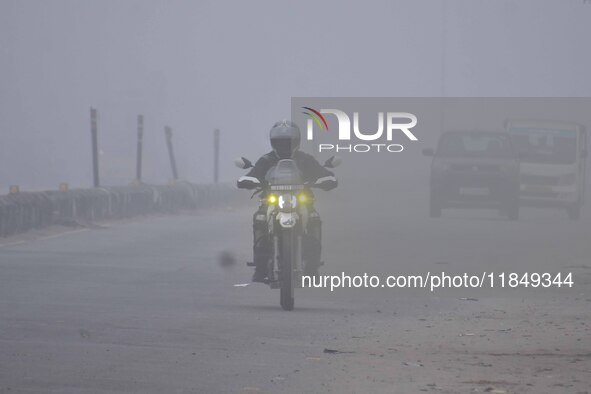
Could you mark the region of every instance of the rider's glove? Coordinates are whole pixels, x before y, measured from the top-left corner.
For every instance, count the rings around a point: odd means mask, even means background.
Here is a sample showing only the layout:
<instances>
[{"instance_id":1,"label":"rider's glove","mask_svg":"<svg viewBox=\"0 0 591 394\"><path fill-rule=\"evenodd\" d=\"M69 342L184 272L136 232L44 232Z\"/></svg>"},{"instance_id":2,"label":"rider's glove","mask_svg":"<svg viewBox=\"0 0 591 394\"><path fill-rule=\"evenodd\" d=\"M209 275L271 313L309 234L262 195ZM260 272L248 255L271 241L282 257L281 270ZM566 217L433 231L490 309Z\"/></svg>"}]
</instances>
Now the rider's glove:
<instances>
[{"instance_id":1,"label":"rider's glove","mask_svg":"<svg viewBox=\"0 0 591 394\"><path fill-rule=\"evenodd\" d=\"M260 181L256 178L251 176L245 176L247 175L240 177L237 182L237 187L243 189L250 189L248 190L254 189L261 186L261 185Z\"/></svg>"},{"instance_id":2,"label":"rider's glove","mask_svg":"<svg viewBox=\"0 0 591 394\"><path fill-rule=\"evenodd\" d=\"M328 176L320 178L314 183L314 186L321 189L325 191L328 191L333 189L337 187L338 183L337 179L333 176Z\"/></svg>"}]
</instances>

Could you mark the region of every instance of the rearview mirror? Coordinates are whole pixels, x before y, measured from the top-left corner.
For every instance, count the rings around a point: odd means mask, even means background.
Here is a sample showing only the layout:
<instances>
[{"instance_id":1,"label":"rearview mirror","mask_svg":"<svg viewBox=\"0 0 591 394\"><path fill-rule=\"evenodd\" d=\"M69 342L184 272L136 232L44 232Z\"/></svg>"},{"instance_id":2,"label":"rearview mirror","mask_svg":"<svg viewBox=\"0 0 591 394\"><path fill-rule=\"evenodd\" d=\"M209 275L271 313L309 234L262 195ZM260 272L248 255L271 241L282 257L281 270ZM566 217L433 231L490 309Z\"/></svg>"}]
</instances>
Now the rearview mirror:
<instances>
[{"instance_id":1,"label":"rearview mirror","mask_svg":"<svg viewBox=\"0 0 591 394\"><path fill-rule=\"evenodd\" d=\"M434 156L434 150L431 148L425 148L422 150L422 154L425 156Z\"/></svg>"},{"instance_id":2,"label":"rearview mirror","mask_svg":"<svg viewBox=\"0 0 591 394\"><path fill-rule=\"evenodd\" d=\"M327 168L334 168L340 165L342 161L340 157L332 156L330 158L326 160L323 166Z\"/></svg>"},{"instance_id":3,"label":"rearview mirror","mask_svg":"<svg viewBox=\"0 0 591 394\"><path fill-rule=\"evenodd\" d=\"M235 166L242 169L246 169L254 167L251 161L243 157L241 157L234 160L234 162Z\"/></svg>"}]
</instances>

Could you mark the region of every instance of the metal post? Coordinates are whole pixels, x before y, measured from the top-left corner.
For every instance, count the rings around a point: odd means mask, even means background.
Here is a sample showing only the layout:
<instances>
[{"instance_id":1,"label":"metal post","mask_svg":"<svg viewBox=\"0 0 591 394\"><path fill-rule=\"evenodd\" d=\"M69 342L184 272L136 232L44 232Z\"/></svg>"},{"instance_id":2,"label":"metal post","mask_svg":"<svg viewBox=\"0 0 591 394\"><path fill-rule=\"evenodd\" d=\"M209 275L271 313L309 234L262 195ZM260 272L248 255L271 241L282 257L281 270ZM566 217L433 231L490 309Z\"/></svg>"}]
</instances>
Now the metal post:
<instances>
[{"instance_id":1,"label":"metal post","mask_svg":"<svg viewBox=\"0 0 591 394\"><path fill-rule=\"evenodd\" d=\"M176 164L173 147L172 142L172 130L170 127L166 126L165 128L165 132L170 161L173 174L173 180L177 181L178 177L178 174Z\"/></svg>"},{"instance_id":2,"label":"metal post","mask_svg":"<svg viewBox=\"0 0 591 394\"><path fill-rule=\"evenodd\" d=\"M92 147L93 171L93 184L95 188L100 187L99 174L98 148L97 127L97 109L91 108L91 125Z\"/></svg>"},{"instance_id":3,"label":"metal post","mask_svg":"<svg viewBox=\"0 0 591 394\"><path fill-rule=\"evenodd\" d=\"M219 178L219 160L220 138L220 130L215 128L214 133L214 173L213 175L214 179L214 183L218 184Z\"/></svg>"},{"instance_id":4,"label":"metal post","mask_svg":"<svg viewBox=\"0 0 591 394\"><path fill-rule=\"evenodd\" d=\"M141 183L142 175L142 159L143 137L143 115L138 115L137 120L137 147L136 170L136 181L138 184Z\"/></svg>"}]
</instances>

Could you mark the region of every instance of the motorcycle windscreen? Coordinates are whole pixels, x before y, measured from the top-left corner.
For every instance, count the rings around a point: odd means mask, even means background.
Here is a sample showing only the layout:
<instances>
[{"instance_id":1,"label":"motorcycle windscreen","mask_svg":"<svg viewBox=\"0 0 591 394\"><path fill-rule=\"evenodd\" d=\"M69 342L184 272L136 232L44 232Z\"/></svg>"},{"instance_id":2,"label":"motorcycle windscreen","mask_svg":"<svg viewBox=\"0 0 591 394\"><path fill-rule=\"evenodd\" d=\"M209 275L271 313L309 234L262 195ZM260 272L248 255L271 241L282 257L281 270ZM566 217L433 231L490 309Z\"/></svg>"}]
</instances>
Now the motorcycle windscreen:
<instances>
[{"instance_id":1,"label":"motorcycle windscreen","mask_svg":"<svg viewBox=\"0 0 591 394\"><path fill-rule=\"evenodd\" d=\"M265 177L268 184L272 186L275 185L303 185L303 177L294 160L288 159L280 160L275 167L272 167L267 173Z\"/></svg>"}]
</instances>

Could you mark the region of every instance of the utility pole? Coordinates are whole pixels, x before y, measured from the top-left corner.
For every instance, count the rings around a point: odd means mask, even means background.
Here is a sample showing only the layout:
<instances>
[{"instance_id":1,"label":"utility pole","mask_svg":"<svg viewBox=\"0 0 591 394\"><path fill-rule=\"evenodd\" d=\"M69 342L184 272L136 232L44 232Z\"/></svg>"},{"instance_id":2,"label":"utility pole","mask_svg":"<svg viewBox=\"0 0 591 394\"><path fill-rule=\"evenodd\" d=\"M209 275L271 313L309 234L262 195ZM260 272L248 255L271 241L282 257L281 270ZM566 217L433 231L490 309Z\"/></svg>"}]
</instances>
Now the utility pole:
<instances>
[{"instance_id":1,"label":"utility pole","mask_svg":"<svg viewBox=\"0 0 591 394\"><path fill-rule=\"evenodd\" d=\"M142 161L143 139L143 130L144 122L143 115L138 115L137 120L137 146L136 169L136 182L141 185L142 173Z\"/></svg>"},{"instance_id":2,"label":"utility pole","mask_svg":"<svg viewBox=\"0 0 591 394\"><path fill-rule=\"evenodd\" d=\"M93 108L90 109L91 121L91 128L92 146L93 180L93 184L95 188L100 187L99 174L98 148L97 125L97 110Z\"/></svg>"},{"instance_id":3,"label":"utility pole","mask_svg":"<svg viewBox=\"0 0 591 394\"><path fill-rule=\"evenodd\" d=\"M219 160L220 138L220 130L215 128L214 133L214 174L213 172L214 183L217 184L219 180Z\"/></svg>"},{"instance_id":4,"label":"utility pole","mask_svg":"<svg viewBox=\"0 0 591 394\"><path fill-rule=\"evenodd\" d=\"M170 162L173 174L173 179L175 182L178 178L178 174L176 164L173 147L172 142L172 129L166 125L165 129L165 133L167 144L169 154Z\"/></svg>"},{"instance_id":5,"label":"utility pole","mask_svg":"<svg viewBox=\"0 0 591 394\"><path fill-rule=\"evenodd\" d=\"M439 124L440 133L446 129L446 97L448 93L447 90L447 74L448 68L447 64L448 40L448 0L443 0L441 3L441 28L440 37L441 41L440 48L441 51L440 56L440 76L441 80L439 105L440 107L440 115Z\"/></svg>"},{"instance_id":6,"label":"utility pole","mask_svg":"<svg viewBox=\"0 0 591 394\"><path fill-rule=\"evenodd\" d=\"M448 24L447 15L448 13L447 0L443 0L441 4L441 32L440 34L441 42L440 46L441 50L440 56L441 56L440 62L441 84L441 97L445 97L447 93L446 85L447 69L447 50Z\"/></svg>"}]
</instances>

